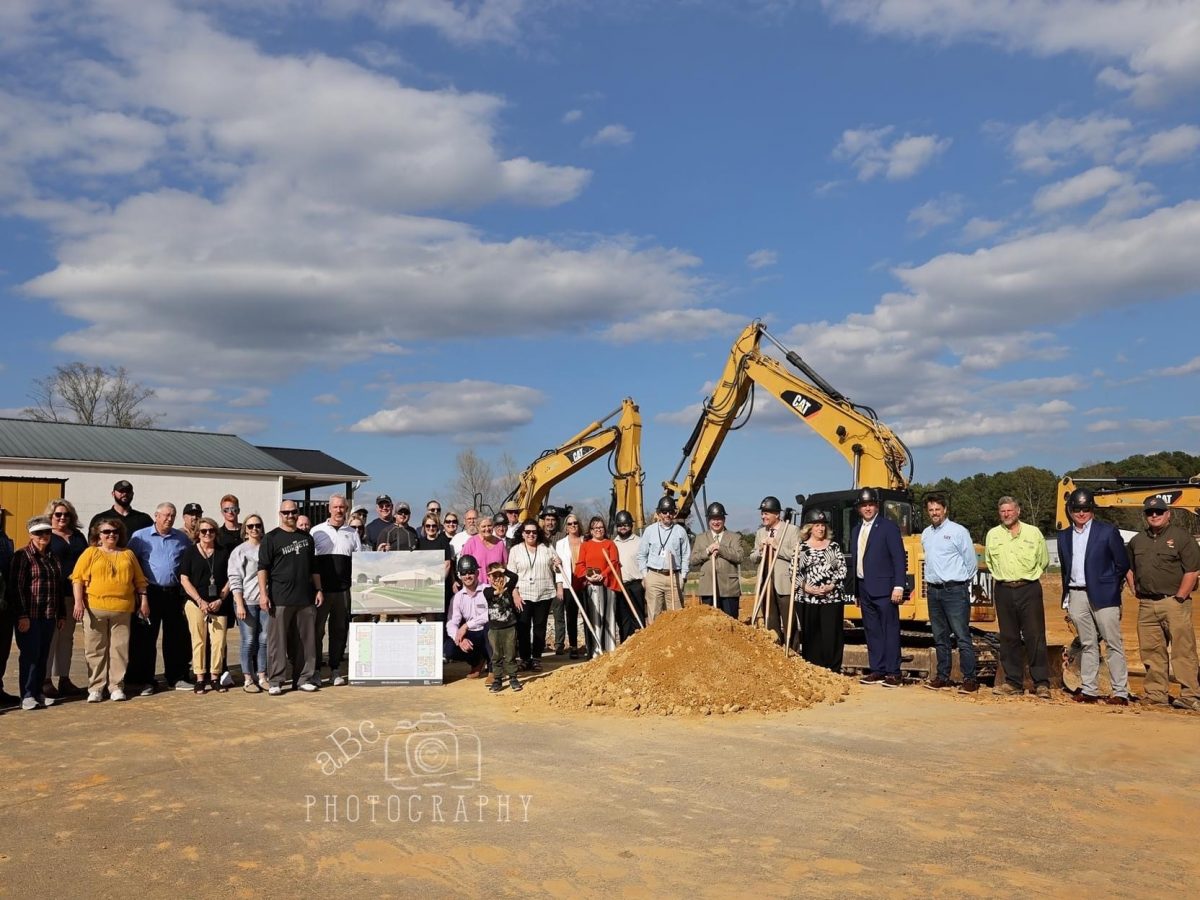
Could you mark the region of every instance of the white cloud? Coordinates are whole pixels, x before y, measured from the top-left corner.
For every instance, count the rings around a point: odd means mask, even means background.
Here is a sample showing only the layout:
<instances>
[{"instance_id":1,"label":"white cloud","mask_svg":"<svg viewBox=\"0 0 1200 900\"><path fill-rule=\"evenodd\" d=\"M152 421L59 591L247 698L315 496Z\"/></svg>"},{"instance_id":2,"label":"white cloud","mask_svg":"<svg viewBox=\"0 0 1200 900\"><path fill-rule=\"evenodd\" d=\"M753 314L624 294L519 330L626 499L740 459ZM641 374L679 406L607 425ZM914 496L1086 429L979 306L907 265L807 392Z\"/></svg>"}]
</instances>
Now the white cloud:
<instances>
[{"instance_id":1,"label":"white cloud","mask_svg":"<svg viewBox=\"0 0 1200 900\"><path fill-rule=\"evenodd\" d=\"M1087 384L1086 380L1077 375L1066 375L1021 379L1013 381L998 383L988 389L990 393L1005 396L1030 396L1040 394L1049 394L1073 392L1083 389Z\"/></svg>"},{"instance_id":2,"label":"white cloud","mask_svg":"<svg viewBox=\"0 0 1200 900\"><path fill-rule=\"evenodd\" d=\"M1139 160L1142 165L1160 164L1178 161L1193 156L1200 147L1200 128L1193 125L1181 125L1172 129L1154 133L1147 139Z\"/></svg>"},{"instance_id":3,"label":"white cloud","mask_svg":"<svg viewBox=\"0 0 1200 900\"><path fill-rule=\"evenodd\" d=\"M755 270L770 267L776 265L778 261L778 255L777 251L769 249L761 249L753 252L747 256L746 263L750 268Z\"/></svg>"},{"instance_id":4,"label":"white cloud","mask_svg":"<svg viewBox=\"0 0 1200 900\"><path fill-rule=\"evenodd\" d=\"M952 418L928 418L923 425L901 429L901 435L910 448L934 446L965 438L974 438L995 435L1010 435L1014 433L1034 433L1063 431L1069 427L1069 421L1058 412L1044 410L1039 407L1027 406L1018 408L1009 413L987 412L976 412Z\"/></svg>"},{"instance_id":5,"label":"white cloud","mask_svg":"<svg viewBox=\"0 0 1200 900\"><path fill-rule=\"evenodd\" d=\"M1122 143L1134 127L1128 119L1098 114L1080 118L1054 117L1024 124L1016 129L1011 139L1010 150L1020 169L1044 174L1082 158L1099 163L1113 161Z\"/></svg>"},{"instance_id":6,"label":"white cloud","mask_svg":"<svg viewBox=\"0 0 1200 900\"><path fill-rule=\"evenodd\" d=\"M1118 430L1122 428L1122 424L1114 420L1100 420L1086 424L1085 430L1091 433L1095 433Z\"/></svg>"},{"instance_id":7,"label":"white cloud","mask_svg":"<svg viewBox=\"0 0 1200 900\"><path fill-rule=\"evenodd\" d=\"M228 401L227 405L233 408L246 408L261 407L265 405L270 396L270 391L265 388L256 388L247 389L243 394Z\"/></svg>"},{"instance_id":8,"label":"white cloud","mask_svg":"<svg viewBox=\"0 0 1200 900\"><path fill-rule=\"evenodd\" d=\"M917 235L922 236L936 228L954 221L961 216L965 208L965 200L960 194L944 194L929 200L911 210L907 217L907 221L912 224Z\"/></svg>"},{"instance_id":9,"label":"white cloud","mask_svg":"<svg viewBox=\"0 0 1200 900\"><path fill-rule=\"evenodd\" d=\"M320 405L337 405L341 403L340 397L333 393L324 393L316 395L312 399L312 403Z\"/></svg>"},{"instance_id":10,"label":"white cloud","mask_svg":"<svg viewBox=\"0 0 1200 900\"><path fill-rule=\"evenodd\" d=\"M994 235L1004 227L1004 221L979 217L972 217L963 227L960 236L963 241L970 243L976 243Z\"/></svg>"},{"instance_id":11,"label":"white cloud","mask_svg":"<svg viewBox=\"0 0 1200 900\"><path fill-rule=\"evenodd\" d=\"M349 431L401 435L456 435L505 432L532 421L535 408L543 403L545 398L541 391L523 386L470 380L449 383L429 382L396 387L388 400L388 406L350 425Z\"/></svg>"},{"instance_id":12,"label":"white cloud","mask_svg":"<svg viewBox=\"0 0 1200 900\"><path fill-rule=\"evenodd\" d=\"M1193 0L1126 0L1119 2L1072 0L1050 3L1043 0L822 0L822 4L834 19L856 23L875 33L948 42L979 41L994 43L1010 50L1025 50L1042 57L1074 52L1095 59L1116 61L1098 74L1099 82L1130 93L1141 102L1157 100L1165 92L1200 83L1200 24Z\"/></svg>"},{"instance_id":13,"label":"white cloud","mask_svg":"<svg viewBox=\"0 0 1200 900\"><path fill-rule=\"evenodd\" d=\"M1034 196L1033 205L1037 211L1042 213L1056 211L1081 204L1105 195L1126 181L1126 176L1108 166L1099 166L1080 174L1040 188Z\"/></svg>"},{"instance_id":14,"label":"white cloud","mask_svg":"<svg viewBox=\"0 0 1200 900\"><path fill-rule=\"evenodd\" d=\"M656 414L654 418L656 422L689 427L695 424L703 409L703 402L696 402L680 409Z\"/></svg>"},{"instance_id":15,"label":"white cloud","mask_svg":"<svg viewBox=\"0 0 1200 900\"><path fill-rule=\"evenodd\" d=\"M963 462L992 462L1007 459L1016 455L1016 451L1009 448L998 448L988 449L977 447L966 447L948 452L939 457L940 462L949 464Z\"/></svg>"},{"instance_id":16,"label":"white cloud","mask_svg":"<svg viewBox=\"0 0 1200 900\"><path fill-rule=\"evenodd\" d=\"M561 120L563 124L572 124L580 121L583 117L583 112L579 109L573 109L564 113Z\"/></svg>"},{"instance_id":17,"label":"white cloud","mask_svg":"<svg viewBox=\"0 0 1200 900\"><path fill-rule=\"evenodd\" d=\"M746 316L715 309L669 309L638 315L610 326L603 332L603 337L617 343L627 343L639 341L671 341L676 340L691 341L710 334L723 335L734 333L746 324Z\"/></svg>"},{"instance_id":18,"label":"white cloud","mask_svg":"<svg viewBox=\"0 0 1200 900\"><path fill-rule=\"evenodd\" d=\"M227 433L245 436L261 433L267 429L269 423L265 418L250 416L240 416L231 418L217 425L215 431L222 433Z\"/></svg>"},{"instance_id":19,"label":"white cloud","mask_svg":"<svg viewBox=\"0 0 1200 900\"><path fill-rule=\"evenodd\" d=\"M1160 369L1154 374L1165 376L1182 376L1200 373L1200 356L1197 356L1180 365Z\"/></svg>"},{"instance_id":20,"label":"white cloud","mask_svg":"<svg viewBox=\"0 0 1200 900\"><path fill-rule=\"evenodd\" d=\"M888 180L901 180L914 176L950 146L951 140L933 135L907 135L887 143L894 129L893 125L877 128L864 128L845 130L833 152L834 158L848 162L856 171L859 181L868 181L883 174Z\"/></svg>"},{"instance_id":21,"label":"white cloud","mask_svg":"<svg viewBox=\"0 0 1200 900\"><path fill-rule=\"evenodd\" d=\"M615 123L602 127L583 141L585 146L625 146L631 144L634 138L634 133L624 125Z\"/></svg>"},{"instance_id":22,"label":"white cloud","mask_svg":"<svg viewBox=\"0 0 1200 900\"><path fill-rule=\"evenodd\" d=\"M64 353L146 367L145 347L172 345L187 332L196 366L220 376L252 366L268 380L293 370L293 346L321 346L334 356L401 352L403 343L446 334L526 334L531 320L543 331L601 329L634 316L689 308L699 290L695 256L621 236L551 240L534 236L495 240L454 219L432 213L507 201L546 206L570 200L586 186L589 171L500 154L495 133L505 102L496 96L450 90L419 90L348 61L321 56L272 55L215 29L204 16L163 5L110 4L94 8L88 36L101 47L93 59L74 58L59 69L61 101L5 96L0 109L0 211L34 220L52 232L58 262L23 288L83 325L56 343ZM38 19L48 41L56 24L79 18ZM79 193L63 198L57 192L65 183Z\"/></svg>"},{"instance_id":23,"label":"white cloud","mask_svg":"<svg viewBox=\"0 0 1200 900\"><path fill-rule=\"evenodd\" d=\"M522 21L532 5L524 0L475 0L469 3L452 0L321 0L319 6L329 15L341 17L356 14L367 16L379 26L388 29L426 27L435 30L453 42L467 45L487 42L514 43L520 38Z\"/></svg>"}]
</instances>

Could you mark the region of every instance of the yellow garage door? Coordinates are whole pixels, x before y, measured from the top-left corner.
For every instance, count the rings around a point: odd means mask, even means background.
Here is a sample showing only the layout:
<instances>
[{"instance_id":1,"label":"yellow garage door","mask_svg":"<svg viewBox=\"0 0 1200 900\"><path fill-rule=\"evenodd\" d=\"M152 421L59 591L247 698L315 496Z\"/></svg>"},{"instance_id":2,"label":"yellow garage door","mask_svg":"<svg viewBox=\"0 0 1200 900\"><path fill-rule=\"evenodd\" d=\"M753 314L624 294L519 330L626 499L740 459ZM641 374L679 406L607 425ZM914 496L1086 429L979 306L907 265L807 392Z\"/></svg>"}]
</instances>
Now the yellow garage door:
<instances>
[{"instance_id":1,"label":"yellow garage door","mask_svg":"<svg viewBox=\"0 0 1200 900\"><path fill-rule=\"evenodd\" d=\"M18 549L25 546L29 540L25 525L29 517L42 514L49 501L64 496L66 480L58 479L28 479L0 477L0 502L7 514L4 519L5 531Z\"/></svg>"}]
</instances>

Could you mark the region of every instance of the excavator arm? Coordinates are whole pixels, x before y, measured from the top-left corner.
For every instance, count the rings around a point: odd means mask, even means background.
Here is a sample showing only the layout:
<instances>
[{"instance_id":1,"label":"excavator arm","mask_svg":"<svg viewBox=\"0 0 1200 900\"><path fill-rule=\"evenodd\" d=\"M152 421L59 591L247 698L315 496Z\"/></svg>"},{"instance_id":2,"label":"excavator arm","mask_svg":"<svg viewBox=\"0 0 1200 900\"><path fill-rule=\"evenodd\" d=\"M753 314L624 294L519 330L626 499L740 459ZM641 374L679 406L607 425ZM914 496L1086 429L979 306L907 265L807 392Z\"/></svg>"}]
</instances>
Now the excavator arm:
<instances>
[{"instance_id":1,"label":"excavator arm","mask_svg":"<svg viewBox=\"0 0 1200 900\"><path fill-rule=\"evenodd\" d=\"M641 466L640 449L642 423L639 409L632 399L626 397L619 408L589 425L561 445L545 451L521 473L516 487L508 496L505 502L515 501L519 505L521 519L533 518L539 513L554 486L599 459L611 453L610 466L617 509L629 510L639 530L644 526L643 493L644 474ZM609 426L608 422L618 416L616 424Z\"/></svg>"},{"instance_id":2,"label":"excavator arm","mask_svg":"<svg viewBox=\"0 0 1200 900\"><path fill-rule=\"evenodd\" d=\"M1070 494L1079 487L1087 487L1093 491L1097 508L1141 509L1145 501L1153 497L1162 498L1170 508L1181 509L1200 514L1200 475L1185 481L1173 481L1163 477L1085 478L1074 479L1065 475L1061 480L1056 498L1056 528L1061 529L1069 527L1071 523L1066 506Z\"/></svg>"},{"instance_id":3,"label":"excavator arm","mask_svg":"<svg viewBox=\"0 0 1200 900\"><path fill-rule=\"evenodd\" d=\"M710 397L705 400L697 423L683 451L683 457L671 480L662 483L666 492L676 498L679 517L685 518L728 432L737 429L756 386L775 397L842 454L853 470L852 487L871 486L906 491L912 479L911 455L899 437L868 407L855 404L831 386L798 355L775 340L758 319L747 326L734 343L721 376ZM759 348L763 336L780 348L787 362L805 377L796 374Z\"/></svg>"}]
</instances>

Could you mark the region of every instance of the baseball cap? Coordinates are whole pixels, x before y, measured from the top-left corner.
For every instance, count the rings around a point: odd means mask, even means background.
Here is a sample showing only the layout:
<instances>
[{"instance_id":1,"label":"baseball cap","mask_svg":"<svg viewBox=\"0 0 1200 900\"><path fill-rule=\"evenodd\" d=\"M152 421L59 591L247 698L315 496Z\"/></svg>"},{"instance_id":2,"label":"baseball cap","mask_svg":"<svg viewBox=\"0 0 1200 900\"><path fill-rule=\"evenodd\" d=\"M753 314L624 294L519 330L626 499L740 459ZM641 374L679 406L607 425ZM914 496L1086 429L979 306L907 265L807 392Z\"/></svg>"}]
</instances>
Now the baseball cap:
<instances>
[{"instance_id":1,"label":"baseball cap","mask_svg":"<svg viewBox=\"0 0 1200 900\"><path fill-rule=\"evenodd\" d=\"M386 494L381 494L376 499L376 505L388 504L392 504L392 498Z\"/></svg>"},{"instance_id":2,"label":"baseball cap","mask_svg":"<svg viewBox=\"0 0 1200 900\"><path fill-rule=\"evenodd\" d=\"M185 504L181 513L184 515L194 515L199 516L204 513L200 504L193 502Z\"/></svg>"},{"instance_id":3,"label":"baseball cap","mask_svg":"<svg viewBox=\"0 0 1200 900\"><path fill-rule=\"evenodd\" d=\"M406 501L400 501L395 504L395 511L398 513L411 513L411 505Z\"/></svg>"},{"instance_id":4,"label":"baseball cap","mask_svg":"<svg viewBox=\"0 0 1200 900\"><path fill-rule=\"evenodd\" d=\"M1150 510L1165 511L1170 509L1170 506L1163 497L1153 496L1146 499L1143 504L1143 510Z\"/></svg>"},{"instance_id":5,"label":"baseball cap","mask_svg":"<svg viewBox=\"0 0 1200 900\"><path fill-rule=\"evenodd\" d=\"M127 480L120 480L114 484L112 490L115 492L133 492L133 485Z\"/></svg>"}]
</instances>

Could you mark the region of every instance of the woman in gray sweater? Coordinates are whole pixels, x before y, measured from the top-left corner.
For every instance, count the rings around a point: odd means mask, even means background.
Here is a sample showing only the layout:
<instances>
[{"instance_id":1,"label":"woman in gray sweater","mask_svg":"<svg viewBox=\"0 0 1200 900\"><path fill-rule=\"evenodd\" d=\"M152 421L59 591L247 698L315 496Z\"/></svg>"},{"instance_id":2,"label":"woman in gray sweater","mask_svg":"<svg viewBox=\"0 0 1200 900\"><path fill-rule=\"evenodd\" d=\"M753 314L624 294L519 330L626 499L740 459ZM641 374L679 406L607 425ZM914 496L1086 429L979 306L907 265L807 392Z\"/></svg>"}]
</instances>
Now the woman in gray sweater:
<instances>
[{"instance_id":1,"label":"woman in gray sweater","mask_svg":"<svg viewBox=\"0 0 1200 900\"><path fill-rule=\"evenodd\" d=\"M243 690L249 693L260 693L269 687L266 674L267 658L267 641L270 618L267 610L260 602L260 588L257 576L260 544L264 533L264 524L260 515L250 514L241 527L245 541L232 550L228 567L229 586L234 598L236 615L241 639L240 660L244 681Z\"/></svg>"}]
</instances>

